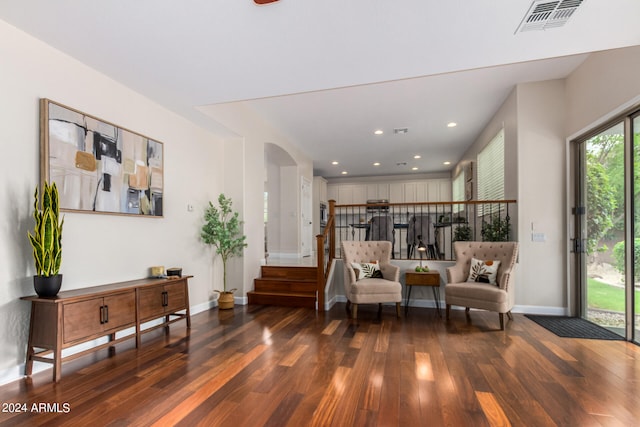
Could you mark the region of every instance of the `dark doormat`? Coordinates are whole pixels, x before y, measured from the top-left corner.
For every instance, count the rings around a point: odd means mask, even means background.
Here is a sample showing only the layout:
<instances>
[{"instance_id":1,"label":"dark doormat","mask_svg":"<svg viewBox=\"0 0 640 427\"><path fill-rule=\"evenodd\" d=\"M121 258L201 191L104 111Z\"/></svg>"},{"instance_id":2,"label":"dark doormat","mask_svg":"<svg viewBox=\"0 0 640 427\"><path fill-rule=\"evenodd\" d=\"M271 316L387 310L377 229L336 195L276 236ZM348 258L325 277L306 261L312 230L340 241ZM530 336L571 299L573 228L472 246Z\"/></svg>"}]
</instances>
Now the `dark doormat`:
<instances>
[{"instance_id":1,"label":"dark doormat","mask_svg":"<svg viewBox=\"0 0 640 427\"><path fill-rule=\"evenodd\" d=\"M524 315L526 317L552 332L560 337L592 339L611 340L624 340L624 338L605 328L584 319L575 317L555 316L531 315Z\"/></svg>"}]
</instances>

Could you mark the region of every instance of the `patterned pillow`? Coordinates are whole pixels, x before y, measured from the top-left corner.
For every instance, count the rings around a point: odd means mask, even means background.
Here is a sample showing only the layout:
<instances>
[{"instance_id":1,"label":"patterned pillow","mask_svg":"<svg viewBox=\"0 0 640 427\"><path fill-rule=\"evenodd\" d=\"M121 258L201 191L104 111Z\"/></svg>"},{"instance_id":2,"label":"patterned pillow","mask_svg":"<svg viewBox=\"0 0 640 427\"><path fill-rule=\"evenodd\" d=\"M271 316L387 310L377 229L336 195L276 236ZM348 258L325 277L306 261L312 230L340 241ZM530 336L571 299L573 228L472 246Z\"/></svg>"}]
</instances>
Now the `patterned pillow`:
<instances>
[{"instance_id":1,"label":"patterned pillow","mask_svg":"<svg viewBox=\"0 0 640 427\"><path fill-rule=\"evenodd\" d=\"M487 283L495 285L497 284L497 272L501 261L493 260L479 260L475 258L472 258L469 276L466 282L474 282Z\"/></svg>"},{"instance_id":2,"label":"patterned pillow","mask_svg":"<svg viewBox=\"0 0 640 427\"><path fill-rule=\"evenodd\" d=\"M380 270L378 262L376 261L369 263L351 263L352 268L355 270L356 276L356 280L360 280L366 278L383 278L382 274Z\"/></svg>"}]
</instances>

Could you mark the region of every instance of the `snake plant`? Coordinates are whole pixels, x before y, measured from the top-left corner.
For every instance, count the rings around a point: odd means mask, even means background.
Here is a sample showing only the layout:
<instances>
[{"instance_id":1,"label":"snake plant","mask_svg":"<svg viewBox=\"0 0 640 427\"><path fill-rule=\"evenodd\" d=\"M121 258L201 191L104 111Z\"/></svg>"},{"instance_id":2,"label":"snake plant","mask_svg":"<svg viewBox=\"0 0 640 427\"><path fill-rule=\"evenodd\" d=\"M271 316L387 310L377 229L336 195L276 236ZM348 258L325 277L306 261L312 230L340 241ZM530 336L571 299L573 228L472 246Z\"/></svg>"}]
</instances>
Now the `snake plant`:
<instances>
[{"instance_id":1,"label":"snake plant","mask_svg":"<svg viewBox=\"0 0 640 427\"><path fill-rule=\"evenodd\" d=\"M33 233L28 232L28 236L33 249L33 254L37 275L42 276L54 276L59 273L62 257L62 248L61 241L64 218L59 219L59 194L55 183L49 184L44 181L44 186L39 200L38 186L36 187L34 195L34 213L35 227Z\"/></svg>"}]
</instances>

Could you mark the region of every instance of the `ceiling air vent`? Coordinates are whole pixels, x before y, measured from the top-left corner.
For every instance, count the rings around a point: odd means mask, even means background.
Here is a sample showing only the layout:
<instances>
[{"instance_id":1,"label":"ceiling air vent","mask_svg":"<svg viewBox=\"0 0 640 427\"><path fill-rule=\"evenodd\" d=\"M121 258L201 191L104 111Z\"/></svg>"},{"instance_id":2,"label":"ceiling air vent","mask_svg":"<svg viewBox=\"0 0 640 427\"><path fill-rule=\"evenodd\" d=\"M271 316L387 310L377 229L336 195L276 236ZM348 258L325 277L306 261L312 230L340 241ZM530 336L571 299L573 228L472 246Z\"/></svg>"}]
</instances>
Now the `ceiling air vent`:
<instances>
[{"instance_id":1,"label":"ceiling air vent","mask_svg":"<svg viewBox=\"0 0 640 427\"><path fill-rule=\"evenodd\" d=\"M557 1L535 0L532 4L516 31L518 32L542 30L559 27L564 25L585 0L565 0Z\"/></svg>"},{"instance_id":2,"label":"ceiling air vent","mask_svg":"<svg viewBox=\"0 0 640 427\"><path fill-rule=\"evenodd\" d=\"M404 134L408 133L408 128L394 128L394 134Z\"/></svg>"}]
</instances>

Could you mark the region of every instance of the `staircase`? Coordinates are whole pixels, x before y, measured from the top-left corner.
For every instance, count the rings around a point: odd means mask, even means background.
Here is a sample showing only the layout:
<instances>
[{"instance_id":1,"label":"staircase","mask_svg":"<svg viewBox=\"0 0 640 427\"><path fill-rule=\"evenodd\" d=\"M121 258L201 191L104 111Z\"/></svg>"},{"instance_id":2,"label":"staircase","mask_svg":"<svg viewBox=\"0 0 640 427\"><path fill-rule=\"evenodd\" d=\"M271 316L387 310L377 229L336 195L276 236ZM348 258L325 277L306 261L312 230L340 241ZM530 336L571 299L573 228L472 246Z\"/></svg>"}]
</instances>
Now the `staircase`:
<instances>
[{"instance_id":1,"label":"staircase","mask_svg":"<svg viewBox=\"0 0 640 427\"><path fill-rule=\"evenodd\" d=\"M261 266L261 277L254 279L254 291L247 292L249 304L271 305L301 307L316 308L317 272L317 267L297 266Z\"/></svg>"}]
</instances>

